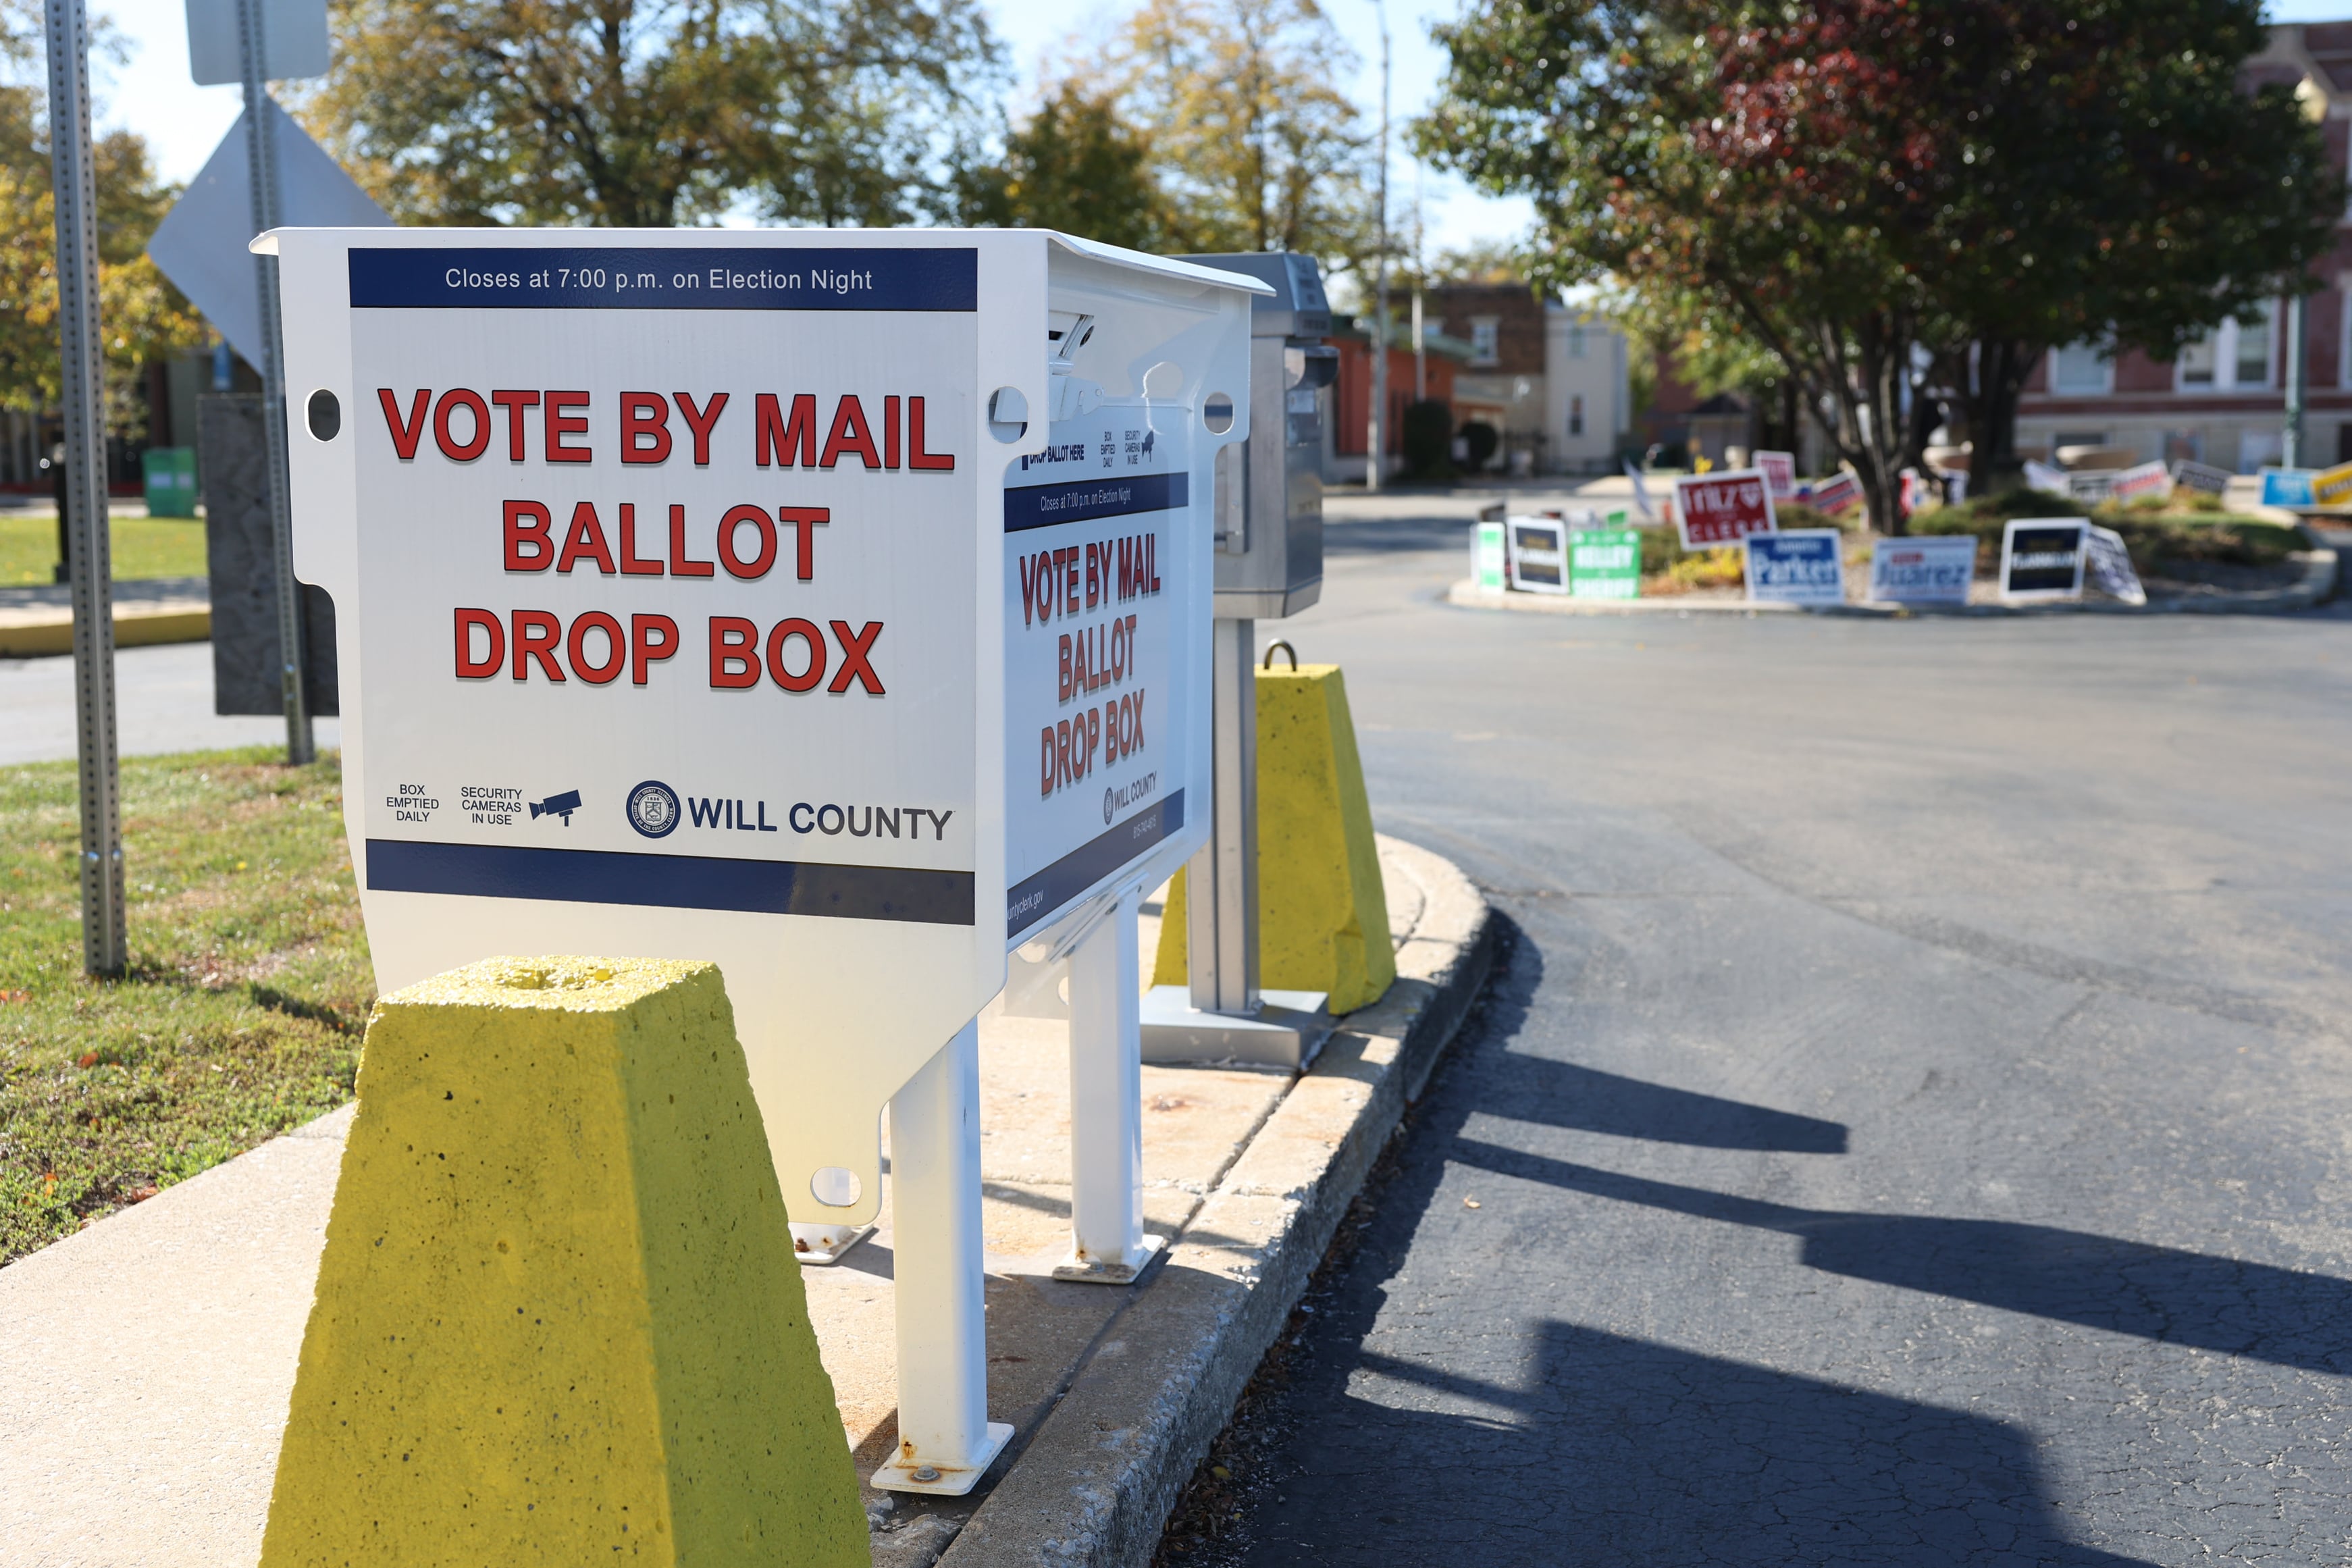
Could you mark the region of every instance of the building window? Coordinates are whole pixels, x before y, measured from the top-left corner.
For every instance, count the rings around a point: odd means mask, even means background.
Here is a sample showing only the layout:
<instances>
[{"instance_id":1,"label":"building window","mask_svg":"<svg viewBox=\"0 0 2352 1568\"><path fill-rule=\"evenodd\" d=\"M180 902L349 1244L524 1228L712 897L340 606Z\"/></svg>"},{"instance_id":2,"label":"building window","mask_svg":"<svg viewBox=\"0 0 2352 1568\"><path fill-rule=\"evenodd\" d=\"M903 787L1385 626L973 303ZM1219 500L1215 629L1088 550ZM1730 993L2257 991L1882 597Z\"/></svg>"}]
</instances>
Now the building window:
<instances>
[{"instance_id":1,"label":"building window","mask_svg":"<svg viewBox=\"0 0 2352 1568\"><path fill-rule=\"evenodd\" d=\"M1583 359L1587 356L1586 326L1581 323L1574 323L1570 326L1568 335L1568 354L1570 359Z\"/></svg>"},{"instance_id":2,"label":"building window","mask_svg":"<svg viewBox=\"0 0 2352 1568\"><path fill-rule=\"evenodd\" d=\"M1583 436L1585 427L1584 399L1580 395L1573 395L1570 399L1568 433L1572 437Z\"/></svg>"},{"instance_id":3,"label":"building window","mask_svg":"<svg viewBox=\"0 0 2352 1568\"><path fill-rule=\"evenodd\" d=\"M1499 317L1475 317L1471 322L1472 363L1481 365L1493 365L1498 362Z\"/></svg>"},{"instance_id":4,"label":"building window","mask_svg":"<svg viewBox=\"0 0 2352 1568\"><path fill-rule=\"evenodd\" d=\"M2063 395L2103 395L2114 391L2114 362L2109 353L2101 344L2089 342L2066 345L2051 352L2051 384L2053 394Z\"/></svg>"},{"instance_id":5,"label":"building window","mask_svg":"<svg viewBox=\"0 0 2352 1568\"><path fill-rule=\"evenodd\" d=\"M2275 302L2266 302L2253 317L2227 321L2182 350L2176 363L2177 384L2180 390L2248 391L2267 390L2273 383L2277 311Z\"/></svg>"}]
</instances>

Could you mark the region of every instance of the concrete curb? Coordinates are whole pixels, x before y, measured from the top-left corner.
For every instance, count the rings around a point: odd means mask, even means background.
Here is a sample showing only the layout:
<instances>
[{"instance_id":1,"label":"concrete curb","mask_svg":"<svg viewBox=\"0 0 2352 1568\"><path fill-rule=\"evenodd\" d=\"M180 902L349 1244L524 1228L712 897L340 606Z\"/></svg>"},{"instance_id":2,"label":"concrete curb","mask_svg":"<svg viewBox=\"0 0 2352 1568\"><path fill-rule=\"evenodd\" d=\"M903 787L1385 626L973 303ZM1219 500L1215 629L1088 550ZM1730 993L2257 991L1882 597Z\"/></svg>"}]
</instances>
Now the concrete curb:
<instances>
[{"instance_id":1,"label":"concrete curb","mask_svg":"<svg viewBox=\"0 0 2352 1568\"><path fill-rule=\"evenodd\" d=\"M210 605L198 602L187 605L142 605L131 608L118 606L113 616L114 642L119 647L205 641L211 637ZM73 622L70 613L0 611L0 657L23 658L68 654L72 650Z\"/></svg>"},{"instance_id":2,"label":"concrete curb","mask_svg":"<svg viewBox=\"0 0 2352 1568\"><path fill-rule=\"evenodd\" d=\"M2336 549L2323 548L2290 553L2303 574L2296 584L2282 589L2150 599L2144 606L2106 600L2021 605L1979 603L1964 605L1853 604L1820 606L1680 597L1622 601L1580 599L1544 594L1485 592L1467 577L1450 584L1444 601L1466 608L1570 616L1633 616L1671 614L1743 615L1749 616L1809 614L1887 619L1927 616L2002 617L2056 615L2278 614L2310 609L2332 596L2337 585L2340 562Z\"/></svg>"},{"instance_id":3,"label":"concrete curb","mask_svg":"<svg viewBox=\"0 0 2352 1568\"><path fill-rule=\"evenodd\" d=\"M1450 861L1386 837L1382 850L1420 885L1426 902L1413 936L1397 951L1398 981L1380 1002L1348 1016L1317 1060L1274 1110L1172 1246L1158 1275L1100 1334L1051 1415L940 1560L940 1568L1135 1568L1149 1562L1171 1509L1299 1298L1375 1160L1466 1014L1493 963L1493 924L1486 900Z\"/></svg>"}]
</instances>

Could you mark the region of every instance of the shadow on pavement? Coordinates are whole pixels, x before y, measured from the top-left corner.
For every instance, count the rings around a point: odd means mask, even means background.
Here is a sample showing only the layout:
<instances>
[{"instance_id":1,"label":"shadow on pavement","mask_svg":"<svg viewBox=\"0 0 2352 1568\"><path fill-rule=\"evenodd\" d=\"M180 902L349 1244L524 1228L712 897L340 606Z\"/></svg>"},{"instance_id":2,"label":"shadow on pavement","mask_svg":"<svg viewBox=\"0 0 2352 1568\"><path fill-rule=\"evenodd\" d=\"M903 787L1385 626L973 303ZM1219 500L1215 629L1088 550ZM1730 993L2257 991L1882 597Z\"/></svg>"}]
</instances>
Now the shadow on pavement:
<instances>
[{"instance_id":1,"label":"shadow on pavement","mask_svg":"<svg viewBox=\"0 0 2352 1568\"><path fill-rule=\"evenodd\" d=\"M1821 1270L2163 1342L2187 1345L2298 1369L2340 1374L2352 1370L2352 1282L2317 1274L2021 1222L1805 1209L1611 1172L1456 1137L1445 1148L1450 1161L1568 1190L1706 1218L1776 1230L1803 1238L1802 1263Z\"/></svg>"},{"instance_id":2,"label":"shadow on pavement","mask_svg":"<svg viewBox=\"0 0 2352 1568\"><path fill-rule=\"evenodd\" d=\"M1570 1130L1726 1150L1832 1154L1847 1153L1848 1129L1839 1122L1642 1080L1521 1050L1486 1050L1462 1110ZM1518 1035L1547 971L1543 952L1516 924L1498 915L1511 935L1511 957L1497 973L1483 1003L1484 1038L1497 1045ZM1459 1133L1459 1111L1448 1122L1447 1134Z\"/></svg>"},{"instance_id":3,"label":"shadow on pavement","mask_svg":"<svg viewBox=\"0 0 2352 1568\"><path fill-rule=\"evenodd\" d=\"M1463 1138L1460 1129L1475 1114L1706 1147L1833 1153L1845 1149L1843 1126L1536 1057L1519 1039L1547 956L1523 929L1504 919L1498 972L1420 1112L1424 1117L1370 1212L1350 1261L1314 1308L1271 1426L1281 1431L1281 1460L1250 1483L1255 1501L1224 1563L1275 1564L1708 1564L1737 1568L1828 1563L1925 1568L1982 1564L2143 1568L2138 1560L2073 1542L2032 1431L2005 1420L1560 1321L1469 1304L1528 1290L1525 1258L1455 1250L1423 1224L1450 1168L1465 1163L1553 1185L1795 1231L1846 1272L1931 1274L1953 1294L1970 1295L1985 1259L1965 1252L1937 1260L1942 1235L1870 1235L1835 1215L1643 1182ZM2076 1306L2088 1310L2117 1283L2096 1271L2077 1282ZM1993 1270L2006 1295L2031 1298L2035 1284ZM1513 1230L1524 1247L1540 1230Z\"/></svg>"},{"instance_id":4,"label":"shadow on pavement","mask_svg":"<svg viewBox=\"0 0 2352 1568\"><path fill-rule=\"evenodd\" d=\"M1641 1080L1566 1062L1515 1054L1496 1062L1474 1106L1485 1114L1570 1130L1717 1149L1828 1154L1847 1153L1847 1130L1842 1123Z\"/></svg>"},{"instance_id":5,"label":"shadow on pavement","mask_svg":"<svg viewBox=\"0 0 2352 1568\"><path fill-rule=\"evenodd\" d=\"M1327 521L1323 536L1326 555L1392 553L1468 548L1471 522L1462 518L1434 515Z\"/></svg>"},{"instance_id":6,"label":"shadow on pavement","mask_svg":"<svg viewBox=\"0 0 2352 1568\"><path fill-rule=\"evenodd\" d=\"M1934 1568L1948 1564L2129 1568L2137 1561L2068 1542L2049 1497L2031 1433L2006 1422L1550 1321L1533 1328L1535 1359L1514 1385L1445 1376L1419 1364L1367 1352L1316 1374L1334 1386L1324 1415L1298 1445L1302 1470L1255 1520L1250 1564L1317 1563L1779 1565L1829 1563Z\"/></svg>"}]
</instances>

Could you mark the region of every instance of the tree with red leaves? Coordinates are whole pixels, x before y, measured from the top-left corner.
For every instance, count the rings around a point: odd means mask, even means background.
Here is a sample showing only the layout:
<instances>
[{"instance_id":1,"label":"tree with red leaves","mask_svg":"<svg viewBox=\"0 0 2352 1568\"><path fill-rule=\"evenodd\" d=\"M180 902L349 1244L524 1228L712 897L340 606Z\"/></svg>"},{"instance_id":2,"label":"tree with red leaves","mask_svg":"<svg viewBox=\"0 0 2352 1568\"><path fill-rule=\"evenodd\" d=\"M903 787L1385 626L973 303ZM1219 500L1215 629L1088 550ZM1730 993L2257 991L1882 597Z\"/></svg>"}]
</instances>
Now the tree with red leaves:
<instances>
[{"instance_id":1,"label":"tree with red leaves","mask_svg":"<svg viewBox=\"0 0 2352 1568\"><path fill-rule=\"evenodd\" d=\"M1609 281L1635 292L1660 316L1727 318L1780 363L1864 488L1873 518L1899 531L1899 475L1926 436L1908 412L1926 361L1958 367L1985 479L2008 452L2000 429L2031 366L2048 346L2096 336L2162 353L2254 300L2302 285L2302 268L2325 248L2345 195L2312 127L2285 94L2242 90L2237 69L2263 41L2258 0L1479 0L1461 22L1437 30L1453 57L1447 92L1420 131L1424 151L1487 188L1536 199L1554 284Z\"/></svg>"}]
</instances>

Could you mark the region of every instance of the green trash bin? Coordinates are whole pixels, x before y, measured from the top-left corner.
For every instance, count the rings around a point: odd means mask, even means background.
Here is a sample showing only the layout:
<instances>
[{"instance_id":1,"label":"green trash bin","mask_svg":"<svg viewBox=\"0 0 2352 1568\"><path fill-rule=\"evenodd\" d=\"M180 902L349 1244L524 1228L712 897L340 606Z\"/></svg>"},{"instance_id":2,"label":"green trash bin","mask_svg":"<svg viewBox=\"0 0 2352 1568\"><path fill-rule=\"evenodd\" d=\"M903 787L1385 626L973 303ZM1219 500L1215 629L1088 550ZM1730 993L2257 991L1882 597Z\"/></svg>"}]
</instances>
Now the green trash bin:
<instances>
[{"instance_id":1,"label":"green trash bin","mask_svg":"<svg viewBox=\"0 0 2352 1568\"><path fill-rule=\"evenodd\" d=\"M149 514L153 517L194 518L197 491L195 449L191 447L156 447L143 453L143 479Z\"/></svg>"}]
</instances>

